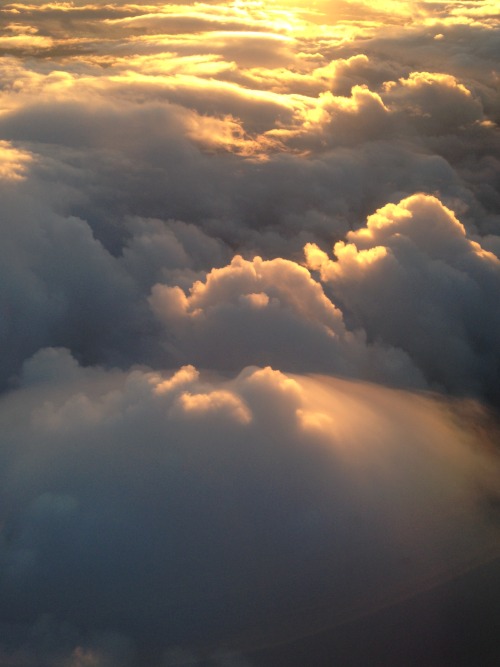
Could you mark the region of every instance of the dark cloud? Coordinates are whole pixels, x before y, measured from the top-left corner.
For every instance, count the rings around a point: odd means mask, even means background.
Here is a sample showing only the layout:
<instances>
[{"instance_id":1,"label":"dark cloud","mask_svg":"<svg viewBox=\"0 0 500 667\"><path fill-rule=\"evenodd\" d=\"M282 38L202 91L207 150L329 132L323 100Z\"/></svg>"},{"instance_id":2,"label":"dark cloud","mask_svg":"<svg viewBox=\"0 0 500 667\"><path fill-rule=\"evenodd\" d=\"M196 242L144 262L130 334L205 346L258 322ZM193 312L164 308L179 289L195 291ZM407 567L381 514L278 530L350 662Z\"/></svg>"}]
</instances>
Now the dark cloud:
<instances>
[{"instance_id":1,"label":"dark cloud","mask_svg":"<svg viewBox=\"0 0 500 667\"><path fill-rule=\"evenodd\" d=\"M348 619L417 592L498 553L498 528L488 518L487 503L496 495L497 463L472 428L485 419L478 407L458 423L449 408L429 398L326 378L288 377L275 370L250 368L231 381L203 379L191 365L169 375L139 369L128 374L80 368L65 350L46 349L25 364L21 389L4 397L1 405L3 510L1 608L3 619L17 620L25 647L44 619L51 619L44 650L50 653L50 645L91 654L99 637L138 657L147 645L160 653L184 645L199 654L223 643L236 649L288 638L292 633Z\"/></svg>"}]
</instances>

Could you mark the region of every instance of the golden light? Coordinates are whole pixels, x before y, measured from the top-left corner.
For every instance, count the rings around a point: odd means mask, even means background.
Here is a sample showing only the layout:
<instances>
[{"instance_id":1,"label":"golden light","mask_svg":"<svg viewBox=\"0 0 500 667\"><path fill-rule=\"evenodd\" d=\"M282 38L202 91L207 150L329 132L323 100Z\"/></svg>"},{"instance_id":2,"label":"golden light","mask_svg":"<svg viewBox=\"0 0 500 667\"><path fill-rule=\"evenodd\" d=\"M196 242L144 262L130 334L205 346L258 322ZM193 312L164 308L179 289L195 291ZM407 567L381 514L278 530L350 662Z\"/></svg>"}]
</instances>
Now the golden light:
<instances>
[{"instance_id":1,"label":"golden light","mask_svg":"<svg viewBox=\"0 0 500 667\"><path fill-rule=\"evenodd\" d=\"M6 180L13 181L20 180L25 176L28 166L33 160L33 155L26 151L17 148L7 141L0 141L0 180Z\"/></svg>"}]
</instances>

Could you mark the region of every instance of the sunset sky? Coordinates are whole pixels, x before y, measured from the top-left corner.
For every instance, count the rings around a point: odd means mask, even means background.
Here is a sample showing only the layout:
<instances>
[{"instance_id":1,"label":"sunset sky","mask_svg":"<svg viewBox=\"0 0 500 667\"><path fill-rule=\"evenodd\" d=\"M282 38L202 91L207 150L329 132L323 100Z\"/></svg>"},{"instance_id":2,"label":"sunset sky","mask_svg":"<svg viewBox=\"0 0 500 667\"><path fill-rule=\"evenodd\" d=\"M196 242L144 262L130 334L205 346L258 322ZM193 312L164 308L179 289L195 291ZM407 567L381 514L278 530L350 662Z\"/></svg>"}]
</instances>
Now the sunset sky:
<instances>
[{"instance_id":1,"label":"sunset sky","mask_svg":"<svg viewBox=\"0 0 500 667\"><path fill-rule=\"evenodd\" d=\"M500 664L500 132L500 2L290 0L215 2L35 2L2 2L0 14L0 667L492 667Z\"/></svg>"}]
</instances>

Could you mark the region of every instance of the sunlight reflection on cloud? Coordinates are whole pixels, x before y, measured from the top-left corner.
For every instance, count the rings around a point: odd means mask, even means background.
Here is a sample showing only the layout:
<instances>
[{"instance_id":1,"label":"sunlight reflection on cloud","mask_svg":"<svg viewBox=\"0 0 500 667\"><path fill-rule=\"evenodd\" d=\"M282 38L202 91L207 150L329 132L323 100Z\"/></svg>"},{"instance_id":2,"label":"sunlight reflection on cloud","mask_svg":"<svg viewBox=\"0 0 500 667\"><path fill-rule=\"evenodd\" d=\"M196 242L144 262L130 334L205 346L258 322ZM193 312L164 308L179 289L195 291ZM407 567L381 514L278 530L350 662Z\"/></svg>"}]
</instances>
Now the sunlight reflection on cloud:
<instances>
[{"instance_id":1,"label":"sunlight reflection on cloud","mask_svg":"<svg viewBox=\"0 0 500 667\"><path fill-rule=\"evenodd\" d=\"M500 21L493 2L322 1L151 2L35 2L2 3L0 21L0 347L0 664L28 667L164 667L182 664L209 667L346 667L498 664L499 523L498 413L500 406L500 233L498 48Z\"/></svg>"}]
</instances>

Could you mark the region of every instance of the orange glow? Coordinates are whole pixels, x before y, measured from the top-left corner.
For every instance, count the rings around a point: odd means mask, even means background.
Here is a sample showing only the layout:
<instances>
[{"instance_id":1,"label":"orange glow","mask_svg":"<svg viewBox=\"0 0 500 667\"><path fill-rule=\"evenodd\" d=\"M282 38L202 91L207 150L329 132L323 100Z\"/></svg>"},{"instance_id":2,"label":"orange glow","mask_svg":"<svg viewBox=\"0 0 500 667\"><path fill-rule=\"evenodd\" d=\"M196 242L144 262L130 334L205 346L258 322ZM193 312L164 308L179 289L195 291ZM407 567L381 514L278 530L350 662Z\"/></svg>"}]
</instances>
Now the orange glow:
<instances>
[{"instance_id":1,"label":"orange glow","mask_svg":"<svg viewBox=\"0 0 500 667\"><path fill-rule=\"evenodd\" d=\"M325 145L325 135L344 136L346 122L353 133L373 116L382 121L393 113L383 95L430 86L444 87L470 97L470 90L451 75L425 72L411 72L407 79L386 82L377 92L355 74L372 67L369 57L361 52L346 57L324 56L341 46L349 46L373 36L383 22L397 26L408 21L429 21L423 5L417 10L410 2L391 0L377 2L277 0L269 2L238 0L226 3L119 5L48 3L42 5L13 3L0 11L10 21L0 36L0 46L14 53L47 54L56 59L69 48L73 66L64 72L57 68L43 76L23 74L23 98L0 94L3 109L14 108L35 94L37 103L45 99L98 96L105 102L109 92L134 101L155 96L186 108L181 120L187 136L207 152L232 152L244 158L261 160L274 152L285 151L308 156L310 146ZM99 23L99 48L95 50L89 22L94 13ZM72 18L69 33L60 19L61 12ZM339 95L334 88L352 77L352 83ZM47 20L51 30L47 31L43 21ZM214 101L205 105L207 95Z\"/></svg>"},{"instance_id":2,"label":"orange glow","mask_svg":"<svg viewBox=\"0 0 500 667\"><path fill-rule=\"evenodd\" d=\"M29 164L33 161L33 156L27 152L16 148L6 141L0 141L0 180L8 180L12 181L21 180L24 176Z\"/></svg>"},{"instance_id":3,"label":"orange glow","mask_svg":"<svg viewBox=\"0 0 500 667\"><path fill-rule=\"evenodd\" d=\"M237 397L229 391L221 390L216 390L209 393L191 394L187 392L180 395L178 404L183 414L190 416L202 416L211 413L221 413L225 414L237 422L244 424L249 424L252 418L251 412L241 399Z\"/></svg>"}]
</instances>

